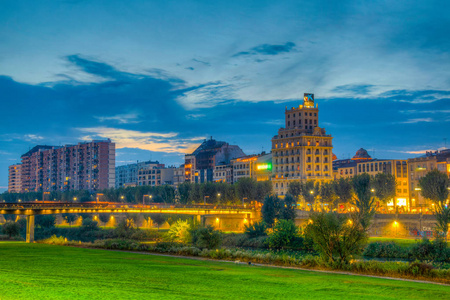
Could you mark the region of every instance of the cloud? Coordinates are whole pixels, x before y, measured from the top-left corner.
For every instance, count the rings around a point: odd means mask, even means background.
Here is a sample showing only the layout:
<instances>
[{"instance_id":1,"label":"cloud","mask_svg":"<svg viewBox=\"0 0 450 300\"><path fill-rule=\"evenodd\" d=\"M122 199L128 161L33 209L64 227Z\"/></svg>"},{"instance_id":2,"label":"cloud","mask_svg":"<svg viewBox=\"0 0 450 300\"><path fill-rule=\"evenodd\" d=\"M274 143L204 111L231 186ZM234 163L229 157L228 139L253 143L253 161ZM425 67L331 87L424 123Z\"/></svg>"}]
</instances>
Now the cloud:
<instances>
[{"instance_id":1,"label":"cloud","mask_svg":"<svg viewBox=\"0 0 450 300\"><path fill-rule=\"evenodd\" d=\"M196 144L193 139L186 139L179 137L177 133L169 132L171 133L146 132L116 128L102 127L97 127L93 128L76 128L83 133L88 133L88 135L81 138L84 140L91 140L98 137L111 139L115 143L117 149L126 148L135 148L153 151L174 153L187 153L192 151L198 143L198 139Z\"/></svg>"},{"instance_id":2,"label":"cloud","mask_svg":"<svg viewBox=\"0 0 450 300\"><path fill-rule=\"evenodd\" d=\"M202 64L206 66L210 66L212 65L208 62L197 59L192 59L192 61Z\"/></svg>"},{"instance_id":3,"label":"cloud","mask_svg":"<svg viewBox=\"0 0 450 300\"><path fill-rule=\"evenodd\" d=\"M232 57L244 56L261 55L270 55L272 56L284 53L288 53L294 51L295 49L296 44L292 42L288 42L283 45L266 44L262 44L252 48L246 51L239 52L233 55Z\"/></svg>"},{"instance_id":4,"label":"cloud","mask_svg":"<svg viewBox=\"0 0 450 300\"><path fill-rule=\"evenodd\" d=\"M410 119L406 121L400 122L398 123L405 124L411 124L423 122L427 122L427 123L431 122L435 122L436 121L431 118L417 118L413 119Z\"/></svg>"},{"instance_id":5,"label":"cloud","mask_svg":"<svg viewBox=\"0 0 450 300\"><path fill-rule=\"evenodd\" d=\"M138 120L139 115L135 113L129 113L127 114L120 114L113 116L93 116L101 122L110 121L114 121L118 123L119 124L133 124L141 122L142 121Z\"/></svg>"},{"instance_id":6,"label":"cloud","mask_svg":"<svg viewBox=\"0 0 450 300\"><path fill-rule=\"evenodd\" d=\"M374 86L370 84L349 84L347 85L343 85L335 87L332 91L332 92L345 94L362 95L366 95L370 94Z\"/></svg>"}]
</instances>

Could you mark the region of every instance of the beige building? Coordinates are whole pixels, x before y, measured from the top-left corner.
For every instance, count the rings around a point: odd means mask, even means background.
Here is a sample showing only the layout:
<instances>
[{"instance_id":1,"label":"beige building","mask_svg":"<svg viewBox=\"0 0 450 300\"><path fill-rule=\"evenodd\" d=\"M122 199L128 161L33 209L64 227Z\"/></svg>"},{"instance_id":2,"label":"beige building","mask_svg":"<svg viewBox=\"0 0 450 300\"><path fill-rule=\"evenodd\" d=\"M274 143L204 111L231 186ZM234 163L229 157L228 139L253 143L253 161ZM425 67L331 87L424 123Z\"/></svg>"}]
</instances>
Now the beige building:
<instances>
[{"instance_id":1,"label":"beige building","mask_svg":"<svg viewBox=\"0 0 450 300\"><path fill-rule=\"evenodd\" d=\"M239 179L244 178L249 178L253 177L254 167L255 163L257 160L259 155L248 155L231 160L231 162L233 170L233 183L237 182Z\"/></svg>"},{"instance_id":2,"label":"beige building","mask_svg":"<svg viewBox=\"0 0 450 300\"><path fill-rule=\"evenodd\" d=\"M426 175L430 170L436 169L450 176L450 149L447 149L439 151L428 151L425 155L415 158L408 159L409 179L409 190L411 197L412 208L413 207L419 210L426 207L430 207L432 203L428 200L423 197L420 192L419 181L422 177Z\"/></svg>"},{"instance_id":3,"label":"beige building","mask_svg":"<svg viewBox=\"0 0 450 300\"><path fill-rule=\"evenodd\" d=\"M9 173L8 188L8 192L11 193L20 193L22 188L21 181L21 169L22 165L20 164L16 164L9 166Z\"/></svg>"},{"instance_id":4,"label":"beige building","mask_svg":"<svg viewBox=\"0 0 450 300\"><path fill-rule=\"evenodd\" d=\"M397 184L395 201L397 206L408 208L412 207L411 206L408 188L408 175L407 160L389 159L373 159L370 157L365 149L361 148L356 153L351 159L337 160L333 162L334 175L335 179L346 178L350 178L365 173L374 176L379 173L390 174L394 176ZM390 201L387 206L394 207L394 202Z\"/></svg>"},{"instance_id":5,"label":"beige building","mask_svg":"<svg viewBox=\"0 0 450 300\"><path fill-rule=\"evenodd\" d=\"M148 185L153 186L158 186L167 184L171 185L173 180L175 171L177 168L172 167L166 168L159 168L153 167L155 168L145 168L138 171L138 186Z\"/></svg>"},{"instance_id":6,"label":"beige building","mask_svg":"<svg viewBox=\"0 0 450 300\"><path fill-rule=\"evenodd\" d=\"M233 166L230 164L222 164L224 165L219 165L215 166L213 177L213 181L216 182L233 183Z\"/></svg>"},{"instance_id":7,"label":"beige building","mask_svg":"<svg viewBox=\"0 0 450 300\"><path fill-rule=\"evenodd\" d=\"M325 133L325 129L319 127L319 111L318 106L314 104L314 94L305 94L303 105L285 110L285 128L280 128L277 135L272 138L272 160L273 166L272 171L274 175L272 179L275 193L279 195L285 195L290 181L304 181L308 180L323 181L328 181L333 179L332 174L332 136Z\"/></svg>"}]
</instances>

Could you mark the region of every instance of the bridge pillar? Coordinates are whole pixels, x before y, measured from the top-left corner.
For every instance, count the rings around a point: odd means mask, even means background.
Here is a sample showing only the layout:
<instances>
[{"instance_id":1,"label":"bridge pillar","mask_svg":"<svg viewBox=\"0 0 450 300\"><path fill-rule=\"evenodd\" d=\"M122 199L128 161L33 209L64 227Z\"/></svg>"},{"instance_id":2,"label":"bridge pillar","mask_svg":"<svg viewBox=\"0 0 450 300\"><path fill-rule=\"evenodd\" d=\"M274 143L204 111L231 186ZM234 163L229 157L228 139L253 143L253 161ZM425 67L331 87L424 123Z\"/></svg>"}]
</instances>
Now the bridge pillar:
<instances>
[{"instance_id":1,"label":"bridge pillar","mask_svg":"<svg viewBox=\"0 0 450 300\"><path fill-rule=\"evenodd\" d=\"M26 241L27 243L31 243L34 242L34 231L35 219L35 215L27 215L27 219L26 236Z\"/></svg>"},{"instance_id":2,"label":"bridge pillar","mask_svg":"<svg viewBox=\"0 0 450 300\"><path fill-rule=\"evenodd\" d=\"M196 215L196 220L195 218L196 223L202 225L202 227L205 223L205 219L202 215L198 214L200 215Z\"/></svg>"}]
</instances>

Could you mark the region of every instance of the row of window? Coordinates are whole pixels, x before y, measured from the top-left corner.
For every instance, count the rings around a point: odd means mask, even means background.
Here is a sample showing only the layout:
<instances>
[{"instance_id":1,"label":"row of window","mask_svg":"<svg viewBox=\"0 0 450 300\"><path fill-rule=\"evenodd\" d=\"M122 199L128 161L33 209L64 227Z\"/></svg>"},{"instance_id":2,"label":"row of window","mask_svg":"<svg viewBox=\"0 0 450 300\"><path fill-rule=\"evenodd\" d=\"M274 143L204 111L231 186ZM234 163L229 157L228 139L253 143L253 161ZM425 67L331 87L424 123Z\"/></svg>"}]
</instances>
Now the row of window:
<instances>
[{"instance_id":1,"label":"row of window","mask_svg":"<svg viewBox=\"0 0 450 300\"><path fill-rule=\"evenodd\" d=\"M275 144L275 148L287 148L291 147L300 146L300 141L295 142L297 143L292 142L288 142L284 143L283 142ZM328 145L328 141L325 140L323 144L323 145L320 144L320 141L316 140L315 145L316 147L320 146L324 146L327 147ZM301 145L304 146L311 146L311 142L309 139L306 143L306 145ZM283 137L281 134L281 138Z\"/></svg>"},{"instance_id":2,"label":"row of window","mask_svg":"<svg viewBox=\"0 0 450 300\"><path fill-rule=\"evenodd\" d=\"M312 116L314 115L316 118L317 114L318 113L309 113L309 116ZM300 117L302 116L300 111L298 114L299 118ZM295 112L294 114L293 112L293 118L297 117L296 116ZM308 116L308 113L307 112L303 114L306 116ZM286 116L289 118L292 116L289 114Z\"/></svg>"}]
</instances>

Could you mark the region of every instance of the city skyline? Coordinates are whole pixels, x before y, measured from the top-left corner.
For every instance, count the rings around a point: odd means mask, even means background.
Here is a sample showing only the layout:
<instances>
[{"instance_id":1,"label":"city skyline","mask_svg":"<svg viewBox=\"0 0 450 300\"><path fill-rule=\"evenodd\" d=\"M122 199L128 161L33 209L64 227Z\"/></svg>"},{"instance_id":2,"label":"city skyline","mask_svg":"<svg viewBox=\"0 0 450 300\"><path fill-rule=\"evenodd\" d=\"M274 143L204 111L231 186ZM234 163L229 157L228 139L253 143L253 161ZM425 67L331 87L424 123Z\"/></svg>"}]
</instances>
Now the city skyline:
<instances>
[{"instance_id":1,"label":"city skyline","mask_svg":"<svg viewBox=\"0 0 450 300\"><path fill-rule=\"evenodd\" d=\"M20 156L36 145L54 145L75 144L84 140L111 138L117 145L117 165L152 159L168 165L183 163L184 155L211 136L241 147L246 154L270 152L271 139L284 124L283 109L299 105L304 92L314 93L321 112L319 123L333 136L334 153L340 158L350 158L361 147L367 149L374 158L411 158L430 150L443 148L448 134L450 105L449 44L446 33L450 20L443 3L436 5L417 2L413 6L380 2L362 7L348 3L339 7L322 2L299 5L291 2L263 5L259 2L216 4L198 2L156 3L135 2L126 6L112 1L106 8L98 2L70 1L49 3L45 5L25 1L20 3L10 1L0 15L0 37L3 46L0 52L0 88L2 100L2 111L0 121L0 193L7 187L9 165L20 162Z\"/></svg>"}]
</instances>

